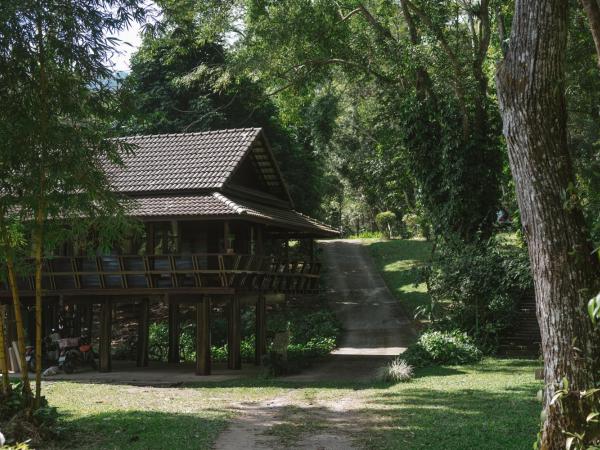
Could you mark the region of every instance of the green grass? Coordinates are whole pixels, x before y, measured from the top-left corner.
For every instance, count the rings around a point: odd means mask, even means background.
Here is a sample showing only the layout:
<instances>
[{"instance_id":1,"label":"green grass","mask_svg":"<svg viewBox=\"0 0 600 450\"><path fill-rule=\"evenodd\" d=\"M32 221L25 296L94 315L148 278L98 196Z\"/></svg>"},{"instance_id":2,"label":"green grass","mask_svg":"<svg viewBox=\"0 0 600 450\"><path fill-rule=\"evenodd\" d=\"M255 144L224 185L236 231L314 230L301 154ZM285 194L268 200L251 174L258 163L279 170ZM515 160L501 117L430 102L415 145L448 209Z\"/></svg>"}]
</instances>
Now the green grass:
<instances>
[{"instance_id":1,"label":"green grass","mask_svg":"<svg viewBox=\"0 0 600 450\"><path fill-rule=\"evenodd\" d=\"M428 304L430 300L425 284L421 283L416 285L417 277L414 269L428 260L431 252L431 243L423 240L413 239L409 240L399 240L381 241L365 240L364 243L368 248L387 285L395 296L400 302L408 316L413 317L417 307Z\"/></svg>"},{"instance_id":2,"label":"green grass","mask_svg":"<svg viewBox=\"0 0 600 450\"><path fill-rule=\"evenodd\" d=\"M487 359L478 365L453 367L434 367L418 370L416 379L408 383L395 385L386 390L376 391L369 395L367 411L376 417L378 425L364 440L368 449L396 449L400 450L425 449L464 450L470 449L503 450L531 449L538 429L538 419L541 406L535 398L537 390L541 388L541 383L534 380L534 370L537 366L534 360L511 360Z\"/></svg>"},{"instance_id":3,"label":"green grass","mask_svg":"<svg viewBox=\"0 0 600 450\"><path fill-rule=\"evenodd\" d=\"M62 382L53 382L45 386L44 393L50 404L58 408L61 414L61 425L65 427L63 438L55 442L51 448L78 449L92 450L97 449L192 449L209 448L234 414L230 405L236 401L258 401L282 393L282 388L265 386L224 386L168 388Z\"/></svg>"},{"instance_id":4,"label":"green grass","mask_svg":"<svg viewBox=\"0 0 600 450\"><path fill-rule=\"evenodd\" d=\"M61 424L66 427L65 438L50 448L87 449L190 449L209 448L234 415L234 404L240 402L255 402L285 394L297 400L281 408L277 423L269 432L285 447L292 448L302 435L318 433L329 425L321 417L328 414L332 421L345 420L338 412L328 413L323 404L331 405L348 396L356 396L356 418L352 418L351 428L353 436L361 447L374 450L395 449L401 450L424 449L463 450L472 449L530 449L536 434L540 407L534 396L542 384L534 379L533 373L537 365L536 361L487 359L478 365L455 367L434 367L418 370L414 381L393 385L382 383L298 383L264 379L247 379L194 387L162 388L57 382L46 385L45 393L51 404L59 408L63 416Z\"/></svg>"}]
</instances>

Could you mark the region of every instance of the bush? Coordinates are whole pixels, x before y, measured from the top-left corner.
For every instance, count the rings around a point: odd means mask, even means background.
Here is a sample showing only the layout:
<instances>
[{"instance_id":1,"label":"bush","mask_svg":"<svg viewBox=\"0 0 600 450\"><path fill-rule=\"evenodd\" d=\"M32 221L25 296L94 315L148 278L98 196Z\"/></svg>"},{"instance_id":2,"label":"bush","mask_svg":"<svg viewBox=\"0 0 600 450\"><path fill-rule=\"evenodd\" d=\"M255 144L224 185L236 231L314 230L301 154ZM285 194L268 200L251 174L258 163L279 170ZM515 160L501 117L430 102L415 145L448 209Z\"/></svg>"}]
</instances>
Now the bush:
<instances>
[{"instance_id":1,"label":"bush","mask_svg":"<svg viewBox=\"0 0 600 450\"><path fill-rule=\"evenodd\" d=\"M413 375L413 367L400 357L396 357L396 358L385 366L381 368L378 374L378 378L382 381L389 382L406 382L412 379Z\"/></svg>"},{"instance_id":2,"label":"bush","mask_svg":"<svg viewBox=\"0 0 600 450\"><path fill-rule=\"evenodd\" d=\"M408 364L417 367L422 367L430 365L439 365L443 364L452 365L458 365L472 363L480 361L483 355L481 351L477 348L473 340L465 333L456 330L451 332L435 331L429 331L422 334L417 342L409 347L400 357Z\"/></svg>"},{"instance_id":3,"label":"bush","mask_svg":"<svg viewBox=\"0 0 600 450\"><path fill-rule=\"evenodd\" d=\"M290 330L290 343L288 347L288 362L284 363L289 366L289 371L295 371L310 364L311 360L328 354L335 348L340 329L334 314L329 310L324 302L320 301L307 307L297 307L287 304L269 312L267 320L267 339L272 339L275 333ZM163 322L150 324L149 341L149 355L152 360L166 361L168 354L168 325ZM254 362L255 354L255 344L253 310L247 309L242 313L243 337L240 350L243 362ZM218 317L213 323L212 336L214 345L210 348L213 361L218 362L227 362L226 321ZM191 362L195 361L195 323L183 323L181 327L180 342L181 360Z\"/></svg>"},{"instance_id":4,"label":"bush","mask_svg":"<svg viewBox=\"0 0 600 450\"><path fill-rule=\"evenodd\" d=\"M349 239L381 239L385 236L379 231L364 231L358 234L353 234L349 236Z\"/></svg>"},{"instance_id":5,"label":"bush","mask_svg":"<svg viewBox=\"0 0 600 450\"><path fill-rule=\"evenodd\" d=\"M450 240L439 244L431 264L421 270L421 281L425 281L432 301L430 305L420 308L418 314L428 315L435 329L450 330L459 329L474 337L479 347L491 353L498 347L500 335L513 324L516 314L516 306L524 300L533 298L533 286L528 258L526 249L513 244L503 242L498 238L493 238L488 241L469 244L456 240Z\"/></svg>"},{"instance_id":6,"label":"bush","mask_svg":"<svg viewBox=\"0 0 600 450\"><path fill-rule=\"evenodd\" d=\"M34 446L38 446L45 441L57 438L61 429L57 425L58 414L56 408L49 406L47 400L42 396L40 408L32 412L29 408L29 403L24 395L21 382L17 382L12 384L10 393L6 396L0 396L0 428L1 428L9 448L24 449L29 448L24 444L16 444L19 442L29 442Z\"/></svg>"},{"instance_id":7,"label":"bush","mask_svg":"<svg viewBox=\"0 0 600 450\"><path fill-rule=\"evenodd\" d=\"M396 222L396 216L393 212L389 211L384 211L386 212L381 212L376 215L375 220L376 223L381 232L390 240L392 236L392 228Z\"/></svg>"},{"instance_id":8,"label":"bush","mask_svg":"<svg viewBox=\"0 0 600 450\"><path fill-rule=\"evenodd\" d=\"M406 228L406 233L405 238L412 237L422 237L428 239L430 238L431 231L431 227L427 219L424 214L408 213L403 216L402 220L405 230Z\"/></svg>"}]
</instances>

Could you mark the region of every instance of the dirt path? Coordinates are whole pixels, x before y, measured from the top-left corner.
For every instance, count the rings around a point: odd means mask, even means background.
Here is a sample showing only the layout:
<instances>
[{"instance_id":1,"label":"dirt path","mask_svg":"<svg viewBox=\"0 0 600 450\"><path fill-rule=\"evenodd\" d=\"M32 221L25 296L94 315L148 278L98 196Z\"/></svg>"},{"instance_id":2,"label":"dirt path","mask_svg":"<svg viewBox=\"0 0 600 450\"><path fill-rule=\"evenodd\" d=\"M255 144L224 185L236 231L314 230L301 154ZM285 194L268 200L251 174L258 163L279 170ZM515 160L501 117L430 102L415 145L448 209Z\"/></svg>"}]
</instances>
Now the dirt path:
<instances>
[{"instance_id":1,"label":"dirt path","mask_svg":"<svg viewBox=\"0 0 600 450\"><path fill-rule=\"evenodd\" d=\"M309 387L318 387L319 383L354 382L358 384L372 381L378 368L393 356L402 352L415 335L409 320L400 311L397 302L387 288L368 253L358 240L333 240L320 243L324 256L327 296L344 329L340 345L328 361L298 375L283 378L296 386L306 383L309 389L293 389L285 394L261 403L244 403L233 406L237 417L219 438L215 446L217 450L257 449L264 450L292 448L296 449L349 450L355 449L355 437L367 428L367 419L359 413L363 399L360 390L346 389L329 389L321 391Z\"/></svg>"}]
</instances>

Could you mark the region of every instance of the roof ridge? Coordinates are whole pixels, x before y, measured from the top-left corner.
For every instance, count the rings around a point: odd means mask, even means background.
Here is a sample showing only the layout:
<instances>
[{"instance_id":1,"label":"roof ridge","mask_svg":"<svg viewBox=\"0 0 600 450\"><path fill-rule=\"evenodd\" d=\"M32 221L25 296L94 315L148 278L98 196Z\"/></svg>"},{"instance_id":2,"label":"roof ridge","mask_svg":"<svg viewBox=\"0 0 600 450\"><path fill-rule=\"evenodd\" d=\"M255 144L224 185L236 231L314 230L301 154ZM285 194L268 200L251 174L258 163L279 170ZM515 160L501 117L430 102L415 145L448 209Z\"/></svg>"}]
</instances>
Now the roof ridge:
<instances>
[{"instance_id":1,"label":"roof ridge","mask_svg":"<svg viewBox=\"0 0 600 450\"><path fill-rule=\"evenodd\" d=\"M247 214L247 209L240 205L236 203L235 202L224 195L218 192L214 192L213 191L212 196L225 204L229 207L233 209L237 214Z\"/></svg>"},{"instance_id":2,"label":"roof ridge","mask_svg":"<svg viewBox=\"0 0 600 450\"><path fill-rule=\"evenodd\" d=\"M326 227L332 230L339 232L340 230L328 224L310 216L303 213L295 209L291 210L310 221L322 226Z\"/></svg>"},{"instance_id":3,"label":"roof ridge","mask_svg":"<svg viewBox=\"0 0 600 450\"><path fill-rule=\"evenodd\" d=\"M262 127L247 127L245 128L229 128L214 130L191 132L168 133L146 134L141 134L131 135L116 137L113 139L123 139L142 138L163 137L186 136L191 136L206 135L222 133L244 132L257 131L262 130Z\"/></svg>"}]
</instances>

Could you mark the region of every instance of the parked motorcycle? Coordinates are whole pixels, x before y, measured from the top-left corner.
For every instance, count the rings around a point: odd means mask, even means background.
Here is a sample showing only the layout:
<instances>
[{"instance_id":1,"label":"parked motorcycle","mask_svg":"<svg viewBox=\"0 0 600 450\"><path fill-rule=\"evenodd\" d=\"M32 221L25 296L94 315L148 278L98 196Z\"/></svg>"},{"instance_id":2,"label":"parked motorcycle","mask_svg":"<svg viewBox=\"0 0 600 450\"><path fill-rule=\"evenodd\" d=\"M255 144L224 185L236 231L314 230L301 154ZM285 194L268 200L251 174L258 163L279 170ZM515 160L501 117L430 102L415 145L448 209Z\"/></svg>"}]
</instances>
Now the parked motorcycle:
<instances>
[{"instance_id":1,"label":"parked motorcycle","mask_svg":"<svg viewBox=\"0 0 600 450\"><path fill-rule=\"evenodd\" d=\"M76 368L88 365L95 369L97 368L95 356L89 337L85 336L78 338L68 338L59 340L60 356L59 355L58 365L65 373L70 374L74 372Z\"/></svg>"}]
</instances>

